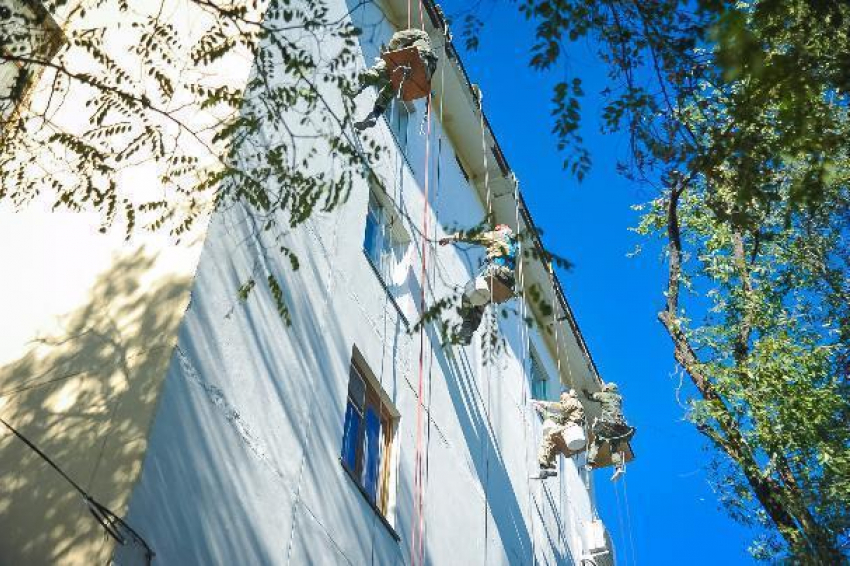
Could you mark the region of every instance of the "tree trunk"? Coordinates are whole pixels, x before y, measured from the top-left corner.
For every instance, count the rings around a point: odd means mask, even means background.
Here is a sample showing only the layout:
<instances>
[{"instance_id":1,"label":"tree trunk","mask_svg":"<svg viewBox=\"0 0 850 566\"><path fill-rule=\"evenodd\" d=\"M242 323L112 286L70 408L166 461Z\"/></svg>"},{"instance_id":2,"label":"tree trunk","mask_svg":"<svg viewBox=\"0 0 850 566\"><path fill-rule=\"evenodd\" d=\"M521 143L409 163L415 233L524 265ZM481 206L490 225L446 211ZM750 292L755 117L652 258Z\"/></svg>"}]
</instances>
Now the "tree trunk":
<instances>
[{"instance_id":1,"label":"tree trunk","mask_svg":"<svg viewBox=\"0 0 850 566\"><path fill-rule=\"evenodd\" d=\"M789 468L780 469L781 483L761 469L750 447L721 396L716 391L709 377L701 369L701 363L680 326L677 318L681 271L681 235L678 217L678 201L685 187L681 182L671 189L667 218L669 268L666 309L657 315L674 343L674 358L687 373L703 399L712 405L719 430L703 425L698 429L709 438L738 465L755 496L775 525L796 558L807 564L839 565L845 562L835 539L811 514ZM739 338L735 353L737 358L744 355L749 332L749 324L745 324L745 334ZM743 260L742 240L737 239L735 253ZM751 284L746 274L743 283L748 289Z\"/></svg>"}]
</instances>

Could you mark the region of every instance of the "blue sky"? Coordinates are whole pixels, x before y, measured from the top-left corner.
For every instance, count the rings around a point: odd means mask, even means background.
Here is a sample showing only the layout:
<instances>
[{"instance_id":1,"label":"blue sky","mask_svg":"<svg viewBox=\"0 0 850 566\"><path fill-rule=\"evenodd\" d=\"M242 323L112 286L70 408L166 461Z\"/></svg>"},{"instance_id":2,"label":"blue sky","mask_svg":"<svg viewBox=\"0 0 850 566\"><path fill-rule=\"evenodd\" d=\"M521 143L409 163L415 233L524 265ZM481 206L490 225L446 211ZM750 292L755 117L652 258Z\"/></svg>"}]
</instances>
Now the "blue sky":
<instances>
[{"instance_id":1,"label":"blue sky","mask_svg":"<svg viewBox=\"0 0 850 566\"><path fill-rule=\"evenodd\" d=\"M477 52L462 54L471 78L483 88L485 109L510 165L516 173L536 223L544 230L544 241L551 250L570 259L576 268L559 274L581 328L604 379L618 382L625 397L625 412L639 431L633 444L638 457L615 492L604 471L596 474L599 510L616 543L619 564L668 565L731 565L752 563L745 550L754 533L730 520L720 508L706 477L712 455L703 438L683 418L683 411L675 399L680 377L676 372L670 341L655 317L663 304L665 270L658 244L649 245L627 229L636 225L638 214L630 206L651 199L650 189L632 184L616 174L615 161L627 155L628 147L623 137L600 134L598 93L605 87L605 71L588 42L571 48L569 65L545 75L528 69L532 30L511 3L501 3L479 14L487 23ZM552 84L564 74L582 76L585 82L583 137L593 157L593 170L581 184L561 169L562 157L556 152L549 114ZM469 5L468 1L456 0L443 3L449 17ZM626 255L642 242L644 251L634 259ZM454 33L459 34L461 26L456 20ZM462 41L457 37L456 46L462 50Z\"/></svg>"}]
</instances>

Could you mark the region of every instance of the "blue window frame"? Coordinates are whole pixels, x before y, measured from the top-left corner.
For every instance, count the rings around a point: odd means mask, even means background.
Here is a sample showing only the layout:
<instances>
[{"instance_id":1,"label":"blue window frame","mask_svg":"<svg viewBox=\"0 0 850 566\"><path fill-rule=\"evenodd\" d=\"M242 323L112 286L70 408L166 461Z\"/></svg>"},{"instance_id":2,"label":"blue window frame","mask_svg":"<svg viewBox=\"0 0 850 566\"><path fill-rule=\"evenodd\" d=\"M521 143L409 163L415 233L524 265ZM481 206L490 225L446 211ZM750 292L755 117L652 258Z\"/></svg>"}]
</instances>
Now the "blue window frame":
<instances>
[{"instance_id":1,"label":"blue window frame","mask_svg":"<svg viewBox=\"0 0 850 566\"><path fill-rule=\"evenodd\" d=\"M406 258L410 243L409 236L402 226L400 219L390 210L391 204L384 205L377 193L383 190L379 187L374 187L370 189L363 243L363 250L378 275L387 289L395 297L406 292L404 270L407 264Z\"/></svg>"},{"instance_id":2,"label":"blue window frame","mask_svg":"<svg viewBox=\"0 0 850 566\"><path fill-rule=\"evenodd\" d=\"M532 398L538 400L547 400L547 388L548 376L542 364L536 351L532 348L530 358L530 367L531 389Z\"/></svg>"},{"instance_id":3,"label":"blue window frame","mask_svg":"<svg viewBox=\"0 0 850 566\"><path fill-rule=\"evenodd\" d=\"M410 118L410 112L405 103L397 98L394 98L390 109L387 114L387 118L391 131L395 137L398 145L404 153L407 148L408 131Z\"/></svg>"},{"instance_id":4,"label":"blue window frame","mask_svg":"<svg viewBox=\"0 0 850 566\"><path fill-rule=\"evenodd\" d=\"M360 432L362 424L362 416L349 400L346 412L342 454L343 462L351 469L356 468L357 456L357 440L360 436Z\"/></svg>"},{"instance_id":5,"label":"blue window frame","mask_svg":"<svg viewBox=\"0 0 850 566\"><path fill-rule=\"evenodd\" d=\"M367 407L366 412L364 435L364 462L361 480L362 484L374 504L377 499L378 491L379 469L381 457L381 445L380 441L381 433L381 428L380 417L375 411L373 407Z\"/></svg>"},{"instance_id":6,"label":"blue window frame","mask_svg":"<svg viewBox=\"0 0 850 566\"><path fill-rule=\"evenodd\" d=\"M377 390L358 367L356 363L352 361L349 374L349 383L341 452L341 460L370 501L382 514L386 514L389 488L389 463L393 426L392 413L384 404Z\"/></svg>"},{"instance_id":7,"label":"blue window frame","mask_svg":"<svg viewBox=\"0 0 850 566\"><path fill-rule=\"evenodd\" d=\"M363 246L365 253L382 277L387 278L388 256L391 247L389 229L383 206L378 202L374 194L370 192Z\"/></svg>"}]
</instances>

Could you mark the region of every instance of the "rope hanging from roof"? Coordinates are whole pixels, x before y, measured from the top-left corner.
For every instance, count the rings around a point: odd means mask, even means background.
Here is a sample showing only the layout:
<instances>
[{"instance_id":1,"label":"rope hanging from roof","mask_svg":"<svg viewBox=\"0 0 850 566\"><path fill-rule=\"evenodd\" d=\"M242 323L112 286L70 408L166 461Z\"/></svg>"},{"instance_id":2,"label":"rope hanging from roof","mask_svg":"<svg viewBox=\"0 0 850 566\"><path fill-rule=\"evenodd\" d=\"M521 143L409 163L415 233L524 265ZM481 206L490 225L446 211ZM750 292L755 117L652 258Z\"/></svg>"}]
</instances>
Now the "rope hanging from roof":
<instances>
[{"instance_id":1,"label":"rope hanging from roof","mask_svg":"<svg viewBox=\"0 0 850 566\"><path fill-rule=\"evenodd\" d=\"M421 324L419 330L419 350L417 396L416 433L416 448L414 462L413 518L411 527L410 554L410 565L424 564L425 514L425 483L427 479L428 459L427 448L423 459L423 424L425 365L425 325ZM423 226L421 231L420 312L424 314L426 310L426 289L430 286L433 296L433 284L429 285L428 266L428 247L431 239L429 218L430 212L431 150L433 98L429 88L426 101L426 138L424 162ZM423 0L419 0L419 9L421 28L425 31ZM443 106L445 83L444 79L441 83L440 108L441 121L443 116ZM411 0L408 0L408 28L411 28ZM439 155L436 193L439 194ZM429 436L430 438L430 406L427 412ZM441 154L442 142L441 138L439 146ZM429 383L431 370L429 366ZM433 346L430 355L433 357ZM440 66L443 73L444 66Z\"/></svg>"}]
</instances>

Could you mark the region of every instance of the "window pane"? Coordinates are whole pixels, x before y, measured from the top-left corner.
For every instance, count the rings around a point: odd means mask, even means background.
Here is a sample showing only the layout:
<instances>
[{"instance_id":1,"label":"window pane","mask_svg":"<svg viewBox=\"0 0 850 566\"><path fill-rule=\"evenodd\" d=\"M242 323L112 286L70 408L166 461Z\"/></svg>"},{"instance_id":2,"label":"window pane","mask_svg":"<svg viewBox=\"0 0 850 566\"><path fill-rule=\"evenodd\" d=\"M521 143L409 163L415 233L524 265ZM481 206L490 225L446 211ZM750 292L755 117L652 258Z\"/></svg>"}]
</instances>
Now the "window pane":
<instances>
[{"instance_id":1,"label":"window pane","mask_svg":"<svg viewBox=\"0 0 850 566\"><path fill-rule=\"evenodd\" d=\"M546 399L546 384L548 377L540 361L536 351L532 350L530 358L530 372L532 391L532 397L535 399Z\"/></svg>"},{"instance_id":2,"label":"window pane","mask_svg":"<svg viewBox=\"0 0 850 566\"><path fill-rule=\"evenodd\" d=\"M394 421L392 410L385 405L382 397L383 391L366 378L353 358L350 367L348 394L342 443L341 460L363 493L381 514L386 514L390 497L389 480L391 473L388 460L392 450ZM363 371L368 371L367 367L362 367Z\"/></svg>"},{"instance_id":3,"label":"window pane","mask_svg":"<svg viewBox=\"0 0 850 566\"><path fill-rule=\"evenodd\" d=\"M373 405L366 408L365 421L365 428L363 454L364 454L364 462L362 478L362 484L373 503L377 500L378 473L380 468L381 449L380 434L380 418Z\"/></svg>"},{"instance_id":4,"label":"window pane","mask_svg":"<svg viewBox=\"0 0 850 566\"><path fill-rule=\"evenodd\" d=\"M360 436L361 424L362 416L349 400L346 411L344 429L344 433L342 449L342 460L351 471L356 471L357 455L357 447Z\"/></svg>"},{"instance_id":5,"label":"window pane","mask_svg":"<svg viewBox=\"0 0 850 566\"><path fill-rule=\"evenodd\" d=\"M391 129L395 136L399 145L402 150L406 149L407 139L407 134L410 114L404 104L397 99L394 99L390 113L390 123Z\"/></svg>"},{"instance_id":6,"label":"window pane","mask_svg":"<svg viewBox=\"0 0 850 566\"><path fill-rule=\"evenodd\" d=\"M390 458L391 450L392 431L390 419L383 415L381 421L381 431L380 440L383 452L379 469L380 477L378 488L378 501L377 505L382 512L386 513L388 504L389 482L389 476L390 468L388 460Z\"/></svg>"},{"instance_id":7,"label":"window pane","mask_svg":"<svg viewBox=\"0 0 850 566\"><path fill-rule=\"evenodd\" d=\"M388 255L392 246L391 237L391 230L387 222L386 215L384 209L376 199L374 194L370 193L367 217L366 229L364 237L364 249L373 264L384 279L386 279L388 272L387 266L389 262Z\"/></svg>"},{"instance_id":8,"label":"window pane","mask_svg":"<svg viewBox=\"0 0 850 566\"><path fill-rule=\"evenodd\" d=\"M377 200L374 193L370 193L364 238L364 250L385 283L391 283L393 279L393 270L397 262L394 257L397 252L394 249L393 229L387 217L386 210Z\"/></svg>"},{"instance_id":9,"label":"window pane","mask_svg":"<svg viewBox=\"0 0 850 566\"><path fill-rule=\"evenodd\" d=\"M368 214L367 213L366 227L363 246L366 253L376 267L380 266L381 232L380 222L376 212L370 203Z\"/></svg>"},{"instance_id":10,"label":"window pane","mask_svg":"<svg viewBox=\"0 0 850 566\"><path fill-rule=\"evenodd\" d=\"M546 381L538 380L532 381L532 397L538 400L542 400L546 399Z\"/></svg>"},{"instance_id":11,"label":"window pane","mask_svg":"<svg viewBox=\"0 0 850 566\"><path fill-rule=\"evenodd\" d=\"M350 370L348 393L350 401L352 401L361 414L364 406L366 390L365 382L354 364L352 363Z\"/></svg>"}]
</instances>

